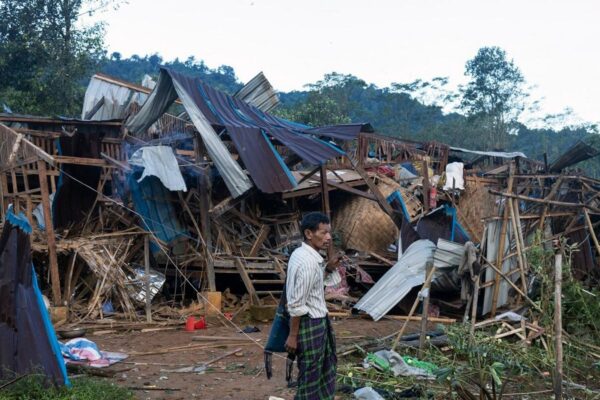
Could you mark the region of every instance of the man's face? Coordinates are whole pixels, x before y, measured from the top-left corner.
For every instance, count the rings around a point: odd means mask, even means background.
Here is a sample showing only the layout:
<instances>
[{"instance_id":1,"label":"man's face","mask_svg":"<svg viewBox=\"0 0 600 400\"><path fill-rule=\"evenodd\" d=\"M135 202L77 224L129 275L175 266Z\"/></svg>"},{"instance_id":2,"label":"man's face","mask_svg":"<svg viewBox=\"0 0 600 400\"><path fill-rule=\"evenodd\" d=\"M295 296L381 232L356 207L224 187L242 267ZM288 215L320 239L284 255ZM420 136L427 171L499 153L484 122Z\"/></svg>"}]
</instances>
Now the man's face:
<instances>
[{"instance_id":1,"label":"man's face","mask_svg":"<svg viewBox=\"0 0 600 400\"><path fill-rule=\"evenodd\" d=\"M314 231L308 230L310 229L305 230L305 235L307 239L308 244L314 248L320 250L324 250L328 248L331 241L331 225L329 224L320 223L317 229Z\"/></svg>"}]
</instances>

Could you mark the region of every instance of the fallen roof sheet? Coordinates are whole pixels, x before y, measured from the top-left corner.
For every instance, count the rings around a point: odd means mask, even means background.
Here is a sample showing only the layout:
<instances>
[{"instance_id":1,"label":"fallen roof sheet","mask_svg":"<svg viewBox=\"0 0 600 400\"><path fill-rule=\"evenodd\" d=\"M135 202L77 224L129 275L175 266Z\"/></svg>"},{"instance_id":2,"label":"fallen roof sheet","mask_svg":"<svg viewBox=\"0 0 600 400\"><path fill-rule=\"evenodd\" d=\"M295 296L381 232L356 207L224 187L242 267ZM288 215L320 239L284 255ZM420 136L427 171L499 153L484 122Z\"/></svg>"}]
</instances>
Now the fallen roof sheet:
<instances>
[{"instance_id":1,"label":"fallen roof sheet","mask_svg":"<svg viewBox=\"0 0 600 400\"><path fill-rule=\"evenodd\" d=\"M138 114L128 122L127 127L132 133L144 132L169 106L178 97L182 100L183 104L203 139L211 158L221 173L234 196L241 194L231 188L232 184L240 182L243 173L227 151L217 134L227 133L233 142L245 166L258 188L265 193L283 192L296 186L296 181L273 144L277 142L284 145L304 160L313 165L319 165L330 159L345 154L342 150L330 143L313 136L315 135L348 140L356 137L366 125L362 124L352 124L315 128L285 120L268 114L237 98L229 96L205 84L202 80L184 75L162 67L157 86ZM224 173L235 172L236 178L227 178Z\"/></svg>"},{"instance_id":2,"label":"fallen roof sheet","mask_svg":"<svg viewBox=\"0 0 600 400\"><path fill-rule=\"evenodd\" d=\"M91 79L86 89L81 116L82 119L100 120L113 119L120 119L124 117L128 107L132 103L143 104L147 98L151 89L129 84L116 79L107 77L101 74L95 74Z\"/></svg>"},{"instance_id":3,"label":"fallen roof sheet","mask_svg":"<svg viewBox=\"0 0 600 400\"><path fill-rule=\"evenodd\" d=\"M248 103L265 112L268 112L277 107L280 102L277 94L270 83L262 72L259 72L256 76L246 83L234 96Z\"/></svg>"},{"instance_id":4,"label":"fallen roof sheet","mask_svg":"<svg viewBox=\"0 0 600 400\"><path fill-rule=\"evenodd\" d=\"M420 285L425 282L426 267L426 263L433 260L433 255L436 247L430 240L418 240L412 244L408 248L402 255L394 266L383 275L377 282L360 300L355 306L355 308L366 312L376 321L380 319L405 297L413 287Z\"/></svg>"}]
</instances>

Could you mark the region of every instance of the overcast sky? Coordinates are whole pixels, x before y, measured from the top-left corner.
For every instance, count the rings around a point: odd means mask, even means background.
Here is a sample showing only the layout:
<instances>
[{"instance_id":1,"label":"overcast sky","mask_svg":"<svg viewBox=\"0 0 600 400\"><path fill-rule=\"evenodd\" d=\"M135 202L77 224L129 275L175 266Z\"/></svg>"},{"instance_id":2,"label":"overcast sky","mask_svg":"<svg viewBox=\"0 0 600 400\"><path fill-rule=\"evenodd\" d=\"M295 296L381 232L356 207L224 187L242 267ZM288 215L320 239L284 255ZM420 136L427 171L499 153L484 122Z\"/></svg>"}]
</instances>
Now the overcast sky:
<instances>
[{"instance_id":1,"label":"overcast sky","mask_svg":"<svg viewBox=\"0 0 600 400\"><path fill-rule=\"evenodd\" d=\"M409 82L418 78L427 79L447 75L454 84L465 83L464 64L483 46L501 46L521 70L529 85L535 85L534 97L543 97L543 112L556 113L569 106L585 121L600 122L600 1L588 0L553 1L549 0L313 0L169 0L129 0L117 10L106 11L95 17L107 21L106 42L109 52L118 51L124 56L158 53L166 60L194 56L212 68L224 64L232 66L243 83L262 70L277 90L302 89L303 85L321 79L325 73L334 71L353 75L382 87L394 82Z\"/></svg>"}]
</instances>

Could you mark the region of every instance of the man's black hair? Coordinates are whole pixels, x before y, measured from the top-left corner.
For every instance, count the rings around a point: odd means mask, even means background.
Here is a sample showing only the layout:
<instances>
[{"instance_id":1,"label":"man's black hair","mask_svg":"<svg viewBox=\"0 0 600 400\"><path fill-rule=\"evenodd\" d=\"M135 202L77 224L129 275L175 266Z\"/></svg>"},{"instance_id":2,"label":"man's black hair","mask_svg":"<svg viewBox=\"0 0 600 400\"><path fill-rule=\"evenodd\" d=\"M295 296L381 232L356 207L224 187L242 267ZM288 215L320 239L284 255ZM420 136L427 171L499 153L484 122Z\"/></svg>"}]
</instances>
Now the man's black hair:
<instances>
[{"instance_id":1,"label":"man's black hair","mask_svg":"<svg viewBox=\"0 0 600 400\"><path fill-rule=\"evenodd\" d=\"M312 212L305 214L301 222L300 228L304 238L306 240L305 231L307 229L313 232L317 230L320 224L329 224L330 220L328 216L320 212Z\"/></svg>"}]
</instances>

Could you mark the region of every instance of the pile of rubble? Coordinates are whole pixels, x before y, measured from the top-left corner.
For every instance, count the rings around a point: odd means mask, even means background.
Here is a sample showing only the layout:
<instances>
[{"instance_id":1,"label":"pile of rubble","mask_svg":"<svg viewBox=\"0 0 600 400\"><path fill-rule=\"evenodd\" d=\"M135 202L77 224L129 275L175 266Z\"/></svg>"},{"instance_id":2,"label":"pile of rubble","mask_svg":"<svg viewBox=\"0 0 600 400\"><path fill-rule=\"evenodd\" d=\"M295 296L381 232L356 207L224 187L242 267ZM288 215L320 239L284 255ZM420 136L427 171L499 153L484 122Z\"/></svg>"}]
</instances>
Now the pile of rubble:
<instances>
[{"instance_id":1,"label":"pile of rubble","mask_svg":"<svg viewBox=\"0 0 600 400\"><path fill-rule=\"evenodd\" d=\"M34 227L32 248L39 275L47 278L49 297L54 305L69 307L71 321L98 320L110 315L135 323L142 320L179 323L187 316L181 310L207 293L226 292L222 302L234 308L275 304L284 286L287 258L301 240L299 221L304 212L321 210L332 217L335 248L344 250L347 256L343 286L327 289L332 310L344 313L354 306L378 320L398 307L406 313L431 269L431 315L495 315L498 309L526 303L531 287L531 273L526 254L538 231L546 243L563 236L580 248L572 262L577 279L597 279L597 261L600 249L596 231L600 212L600 182L567 168L599 153L581 142L550 165L531 160L521 153L483 152L462 149L435 142L419 143L376 134L368 123L312 128L268 114L278 104L276 93L261 73L233 97L219 92L200 81L163 68L153 90L97 74L91 80L80 119L48 118L10 114L0 114L0 182L2 222L9 207L24 214Z\"/></svg>"}]
</instances>

